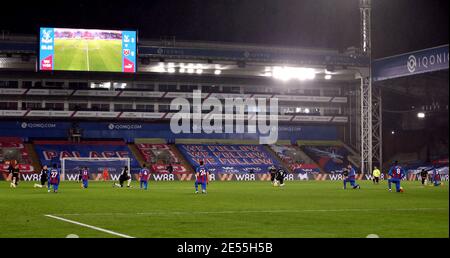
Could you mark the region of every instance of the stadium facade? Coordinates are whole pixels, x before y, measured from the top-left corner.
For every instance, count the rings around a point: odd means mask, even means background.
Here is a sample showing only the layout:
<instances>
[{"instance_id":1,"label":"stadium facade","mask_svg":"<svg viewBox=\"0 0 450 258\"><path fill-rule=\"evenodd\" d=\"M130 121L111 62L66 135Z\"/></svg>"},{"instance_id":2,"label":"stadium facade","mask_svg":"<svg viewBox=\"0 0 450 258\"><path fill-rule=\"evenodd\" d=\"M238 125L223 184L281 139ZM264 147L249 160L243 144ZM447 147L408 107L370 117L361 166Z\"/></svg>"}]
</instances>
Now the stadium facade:
<instances>
[{"instance_id":1,"label":"stadium facade","mask_svg":"<svg viewBox=\"0 0 450 258\"><path fill-rule=\"evenodd\" d=\"M151 164L155 173L167 173L167 164L173 164L179 178L190 179L182 174L190 173L200 159L208 160L212 170L217 172L218 177L229 174L234 180L236 175L245 174L247 178L269 180L263 175L270 164L286 167L292 174L293 179L326 179L328 175L339 174L348 163L360 168L361 124L361 80L369 70L369 59L354 49L341 52L327 49L293 48L207 42L155 41L139 39L137 72L132 74L91 72L38 71L38 40L33 37L14 36L0 40L0 110L2 147L10 151L16 146L22 146L18 156L24 171L30 172L61 157L124 157L131 157L133 166L137 168L145 162ZM256 141L259 135L254 133L230 134L209 133L175 134L170 130L169 121L177 111L170 108L171 101L176 98L192 99L194 90L201 90L203 100L214 97L223 102L228 98L249 98L278 99L279 134L277 143L269 146L258 146ZM277 70L304 69L313 70L314 77L289 80L281 80L276 75ZM67 142L68 135L75 127L81 131L81 142ZM250 110L245 110L242 120L246 123L253 118Z\"/></svg>"},{"instance_id":2,"label":"stadium facade","mask_svg":"<svg viewBox=\"0 0 450 258\"><path fill-rule=\"evenodd\" d=\"M354 87L359 85L358 75L361 67L367 67L367 60L352 53L340 53L330 50L282 48L210 43L140 41L138 60L139 58L138 73L132 75L115 73L40 72L36 72L36 44L35 40L18 38L2 41L1 46L2 55L1 59L2 105L2 118L21 117L29 120L36 117L57 118L104 118L158 120L170 118L169 102L175 97L191 97L192 90L201 90L204 98L212 96L221 98L230 97L260 97L268 99L276 97L279 101L280 120L290 123L298 123L336 125L344 132L342 140L352 142L351 138L356 138L350 132L351 115L349 107L353 101ZM308 67L315 69L316 79L309 81L282 82L272 78L272 68L281 67Z\"/></svg>"}]
</instances>

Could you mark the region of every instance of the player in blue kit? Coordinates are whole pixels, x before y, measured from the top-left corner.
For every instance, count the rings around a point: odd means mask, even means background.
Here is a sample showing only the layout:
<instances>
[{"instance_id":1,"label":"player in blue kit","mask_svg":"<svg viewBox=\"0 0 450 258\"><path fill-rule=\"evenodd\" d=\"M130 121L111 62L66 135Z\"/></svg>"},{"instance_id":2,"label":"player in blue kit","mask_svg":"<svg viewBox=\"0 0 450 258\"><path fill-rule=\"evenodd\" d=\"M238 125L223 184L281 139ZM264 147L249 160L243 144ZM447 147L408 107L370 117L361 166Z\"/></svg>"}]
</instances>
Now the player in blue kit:
<instances>
[{"instance_id":1,"label":"player in blue kit","mask_svg":"<svg viewBox=\"0 0 450 258\"><path fill-rule=\"evenodd\" d=\"M143 168L141 169L139 174L140 182L140 189L144 188L146 191L148 187L148 181L150 173L148 169L146 168L146 164L143 164Z\"/></svg>"},{"instance_id":2,"label":"player in blue kit","mask_svg":"<svg viewBox=\"0 0 450 258\"><path fill-rule=\"evenodd\" d=\"M84 188L88 188L89 175L89 171L87 167L84 167L81 171L81 175L82 183L81 187Z\"/></svg>"},{"instance_id":3,"label":"player in blue kit","mask_svg":"<svg viewBox=\"0 0 450 258\"><path fill-rule=\"evenodd\" d=\"M202 188L202 193L206 194L206 186L208 182L209 178L209 173L207 169L204 165L203 161L201 161L199 162L200 166L196 168L196 172L195 177L196 175L195 188L195 193L198 193L198 185L201 184Z\"/></svg>"},{"instance_id":4,"label":"player in blue kit","mask_svg":"<svg viewBox=\"0 0 450 258\"><path fill-rule=\"evenodd\" d=\"M60 171L57 167L57 164L54 164L52 169L50 171L49 181L53 188L53 190L56 194L58 191L60 180ZM47 191L50 192L50 189Z\"/></svg>"},{"instance_id":5,"label":"player in blue kit","mask_svg":"<svg viewBox=\"0 0 450 258\"><path fill-rule=\"evenodd\" d=\"M351 183L350 184L353 188L354 189L360 189L360 185L356 184L356 170L349 164L346 171L344 171L344 179L343 183L344 185L343 189L347 189L346 188L347 183Z\"/></svg>"},{"instance_id":6,"label":"player in blue kit","mask_svg":"<svg viewBox=\"0 0 450 258\"><path fill-rule=\"evenodd\" d=\"M402 179L405 175L404 170L401 166L398 165L398 161L395 161L393 166L390 169L388 173L389 178L388 179L388 185L389 191L392 191L391 185L393 182L396 186L396 192L403 192L403 189L400 184Z\"/></svg>"}]
</instances>

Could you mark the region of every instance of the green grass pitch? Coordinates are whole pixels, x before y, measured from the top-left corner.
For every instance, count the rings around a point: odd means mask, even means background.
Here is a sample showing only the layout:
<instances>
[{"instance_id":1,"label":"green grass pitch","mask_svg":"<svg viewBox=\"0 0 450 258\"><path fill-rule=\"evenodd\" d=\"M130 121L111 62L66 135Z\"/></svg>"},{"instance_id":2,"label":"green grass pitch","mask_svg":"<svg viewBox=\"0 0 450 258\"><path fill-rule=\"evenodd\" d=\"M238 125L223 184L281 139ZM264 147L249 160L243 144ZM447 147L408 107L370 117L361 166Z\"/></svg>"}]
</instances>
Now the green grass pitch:
<instances>
[{"instance_id":1,"label":"green grass pitch","mask_svg":"<svg viewBox=\"0 0 450 258\"><path fill-rule=\"evenodd\" d=\"M88 40L66 39L55 39L54 70L86 71L122 72L122 40Z\"/></svg>"},{"instance_id":2,"label":"green grass pitch","mask_svg":"<svg viewBox=\"0 0 450 258\"><path fill-rule=\"evenodd\" d=\"M270 182L211 182L208 186L208 194L194 194L193 182L150 182L148 191L138 189L137 181L132 183L133 188L112 188L112 182L90 182L89 189L81 189L77 182L62 182L59 194L48 193L46 189L32 188L33 182L22 182L14 189L9 187L9 182L0 181L0 211L2 215L0 237L65 237L70 234L75 234L81 237L93 237L106 238L119 236L44 216L48 214L133 237L148 238L156 237L161 238L172 237L176 238L253 237L295 238L300 237L365 237L370 234L375 234L382 238L397 237L449 237L449 197L448 186L434 187L430 186L422 187L419 182L404 182L405 193L388 192L386 182L374 186L370 181L360 181L362 189L358 190L349 189L343 190L341 181L289 181L284 188L270 186Z\"/></svg>"}]
</instances>

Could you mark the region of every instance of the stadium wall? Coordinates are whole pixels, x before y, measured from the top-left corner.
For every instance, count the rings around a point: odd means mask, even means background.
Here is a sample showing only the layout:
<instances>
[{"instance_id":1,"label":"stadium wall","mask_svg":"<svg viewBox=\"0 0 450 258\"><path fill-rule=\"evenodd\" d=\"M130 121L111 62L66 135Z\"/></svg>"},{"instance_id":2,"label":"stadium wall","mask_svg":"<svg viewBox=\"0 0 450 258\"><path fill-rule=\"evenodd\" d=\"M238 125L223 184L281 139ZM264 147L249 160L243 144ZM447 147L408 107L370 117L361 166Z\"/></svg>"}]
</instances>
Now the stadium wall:
<instances>
[{"instance_id":1,"label":"stadium wall","mask_svg":"<svg viewBox=\"0 0 450 258\"><path fill-rule=\"evenodd\" d=\"M133 142L137 138L161 138L173 143L177 139L222 139L245 140L259 140L259 134L248 134L250 133L238 134L215 133L207 134L186 133L174 134L171 132L169 123L125 123L103 122L80 122L76 124L83 130L83 139L122 139L128 142ZM2 121L0 124L0 136L8 136L21 137L26 140L29 138L67 138L68 132L72 126L72 122L60 122L44 121L34 122L17 120L15 121ZM337 126L329 125L279 125L279 140L288 140L294 143L298 140L338 140L338 131Z\"/></svg>"},{"instance_id":2,"label":"stadium wall","mask_svg":"<svg viewBox=\"0 0 450 258\"><path fill-rule=\"evenodd\" d=\"M270 174L253 174L247 173L243 174L221 173L212 173L211 181L270 181ZM320 173L314 174L306 173L302 174L290 173L285 177L285 181L342 181L343 179L341 174L321 174ZM194 181L195 177L192 173L176 174L169 174L151 174L150 181ZM39 181L39 173L21 173L21 181ZM98 181L102 180L102 173L91 173L91 180ZM374 176L370 175L358 175L356 180L372 180ZM405 180L410 181L419 181L419 175L410 174ZM10 180L9 176L5 173L1 173L0 180ZM65 180L70 181L76 181L78 176L67 176ZM441 176L441 181L449 182L449 175L447 174ZM112 180L118 180L118 174L110 176ZM134 180L138 180L137 174L134 174ZM380 177L385 180L384 174ZM339 187L341 187L341 183L339 183Z\"/></svg>"}]
</instances>

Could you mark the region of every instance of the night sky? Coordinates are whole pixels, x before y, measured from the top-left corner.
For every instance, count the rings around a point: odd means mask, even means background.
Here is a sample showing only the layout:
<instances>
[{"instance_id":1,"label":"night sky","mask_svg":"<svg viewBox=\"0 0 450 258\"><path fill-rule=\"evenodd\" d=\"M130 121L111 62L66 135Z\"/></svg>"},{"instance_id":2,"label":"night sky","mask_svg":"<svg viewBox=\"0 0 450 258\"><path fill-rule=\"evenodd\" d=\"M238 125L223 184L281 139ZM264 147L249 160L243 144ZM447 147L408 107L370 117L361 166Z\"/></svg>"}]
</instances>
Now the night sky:
<instances>
[{"instance_id":1,"label":"night sky","mask_svg":"<svg viewBox=\"0 0 450 258\"><path fill-rule=\"evenodd\" d=\"M359 15L358 0L181 0L119 1L91 1L34 1L30 3L15 1L7 7L2 6L4 11L0 17L0 30L6 30L13 34L36 34L39 26L83 28L126 29L138 29L141 38L153 39L170 38L174 37L178 40L216 41L270 45L309 47L322 47L342 50L350 46L359 46ZM448 0L373 0L373 54L375 58L406 52L448 43Z\"/></svg>"}]
</instances>

